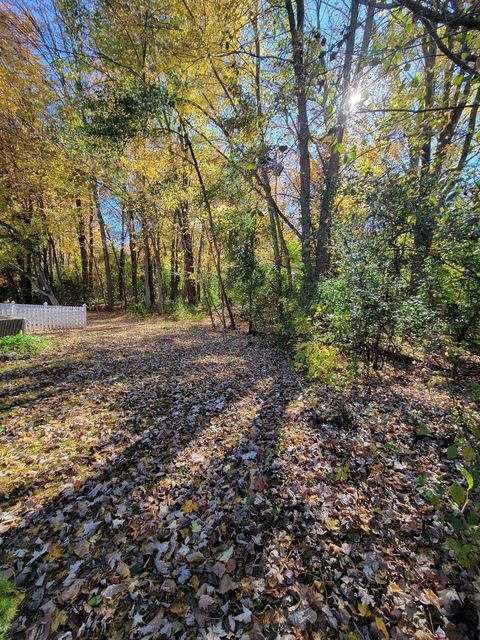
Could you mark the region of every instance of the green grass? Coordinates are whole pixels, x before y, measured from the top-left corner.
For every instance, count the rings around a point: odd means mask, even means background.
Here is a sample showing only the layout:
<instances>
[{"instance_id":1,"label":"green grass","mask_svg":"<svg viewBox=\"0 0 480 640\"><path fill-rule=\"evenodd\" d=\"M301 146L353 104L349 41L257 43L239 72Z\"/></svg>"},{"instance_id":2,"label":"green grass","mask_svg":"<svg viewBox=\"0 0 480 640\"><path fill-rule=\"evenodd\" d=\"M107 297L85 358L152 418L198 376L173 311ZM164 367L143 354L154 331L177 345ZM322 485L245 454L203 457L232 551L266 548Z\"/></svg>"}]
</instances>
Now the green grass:
<instances>
[{"instance_id":1,"label":"green grass","mask_svg":"<svg viewBox=\"0 0 480 640\"><path fill-rule=\"evenodd\" d=\"M41 351L52 345L51 340L35 336L18 334L14 336L7 336L0 338L0 356L5 356L9 358L18 359L31 358L35 356Z\"/></svg>"},{"instance_id":2,"label":"green grass","mask_svg":"<svg viewBox=\"0 0 480 640\"><path fill-rule=\"evenodd\" d=\"M17 598L15 593L15 589L11 582L6 578L0 575L0 640L4 639L17 610Z\"/></svg>"}]
</instances>

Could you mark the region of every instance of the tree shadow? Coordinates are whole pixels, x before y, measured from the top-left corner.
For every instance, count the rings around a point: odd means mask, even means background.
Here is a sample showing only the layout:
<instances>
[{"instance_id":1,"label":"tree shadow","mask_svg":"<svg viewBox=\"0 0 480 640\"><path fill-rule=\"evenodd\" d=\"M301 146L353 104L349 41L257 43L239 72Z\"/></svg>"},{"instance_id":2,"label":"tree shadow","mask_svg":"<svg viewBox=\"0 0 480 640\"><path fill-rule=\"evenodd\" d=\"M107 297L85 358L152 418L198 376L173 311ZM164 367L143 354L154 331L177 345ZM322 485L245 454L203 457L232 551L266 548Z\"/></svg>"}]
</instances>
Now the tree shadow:
<instances>
[{"instance_id":1,"label":"tree shadow","mask_svg":"<svg viewBox=\"0 0 480 640\"><path fill-rule=\"evenodd\" d=\"M193 541L192 548L211 549L203 562L213 565L236 530L244 537L234 551L259 548L250 538L258 535L257 512L262 503L255 504L255 477L261 476L259 487L267 490L267 469L274 453L276 435L284 401L282 385L275 382L279 367L271 364L273 355L257 345L251 350L245 336L227 337L212 332L206 348L204 331L198 334L198 344L185 344L185 335L173 336L168 351L181 361L181 372L166 379L160 375L167 365L152 366L152 352L126 354L105 371L104 388L108 390L117 367L135 367L136 384L113 398L122 414L115 437L122 441L122 450L98 471L80 482L74 479L53 498L41 506L26 503L16 526L2 529L3 568L12 567L18 586L27 592L13 632L18 637L58 637L58 611L65 610L69 618L60 625L77 637L137 637L130 614L133 601L138 615L148 620L165 599L171 599L162 587L169 576L180 581L191 560L165 571L159 554L167 541L171 545L170 558L184 547L188 531ZM94 599L109 586L128 583L128 596L113 600L103 595L97 604ZM200 584L185 583L185 599L197 603L195 594L201 586L203 572L196 571ZM198 533L193 531L193 524L201 515L205 522ZM16 500L29 492L27 484L12 497ZM92 378L87 375L76 383L81 390ZM181 625L179 616L173 615L171 625ZM200 617L206 618L198 604L194 607ZM108 353L95 349L101 361ZM169 397L169 411L160 405ZM239 569L235 578L241 580L243 569ZM106 611L116 610L111 620ZM235 613L242 614L239 604Z\"/></svg>"},{"instance_id":2,"label":"tree shadow","mask_svg":"<svg viewBox=\"0 0 480 640\"><path fill-rule=\"evenodd\" d=\"M12 566L18 586L27 593L11 636L31 640L41 638L185 638L246 637L256 638L313 637L340 638L347 628L367 639L381 636L369 623L374 612L395 626L397 615L425 617L425 626L442 623L434 606L420 601L422 588L437 591L451 580L441 572L442 551L426 547L426 540L441 534L434 520L419 521L415 489L417 456L377 448L376 428L353 423L346 414L338 417L295 409L301 386L278 354L235 334L199 333L196 349L181 332L171 338L169 353L183 363L177 375L174 361L159 363L154 351L134 349L116 364L130 373L135 384L112 397L123 413L113 437L120 441L119 453L86 479L74 479L45 505L26 507L21 520L3 533L4 567ZM391 611L387 593L394 584L406 613ZM117 374L104 370L106 395ZM366 618L359 615L358 604L370 611ZM158 397L169 398L167 412ZM160 373L173 370L167 381ZM109 348L100 356L108 361Z\"/></svg>"},{"instance_id":3,"label":"tree shadow","mask_svg":"<svg viewBox=\"0 0 480 640\"><path fill-rule=\"evenodd\" d=\"M130 345L119 352L115 342L107 346L91 346L79 357L77 353L72 356L73 362L64 364L60 368L55 364L44 369L39 365L21 369L26 381L21 387L19 401L5 412L5 432L0 437L7 454L9 446L13 451L21 435L21 448L16 454L29 465L28 480L9 488L0 500L3 507L11 507L19 497L27 495L37 481L44 482L45 461L41 460L36 472L29 455L30 444L35 448L43 442L52 453L49 460L51 474L58 468L65 477L76 467L65 467L61 459L62 447L83 443L78 453L84 470L89 467L88 456L95 464L95 455L112 447L111 456L121 447L125 447L147 427L159 420L178 420L191 411L195 424L219 411L236 395L231 385L238 386L242 376L254 383L256 374L248 364L248 348L242 353L237 347L229 353L221 335L200 329L189 329L188 336L179 332L150 336L146 343L142 338L133 338ZM93 442L84 447L82 437L85 429L93 433ZM52 432L63 427L63 437L52 444ZM88 409L90 424L77 421L77 417ZM229 371L225 364L233 365ZM109 420L109 429L104 423Z\"/></svg>"}]
</instances>

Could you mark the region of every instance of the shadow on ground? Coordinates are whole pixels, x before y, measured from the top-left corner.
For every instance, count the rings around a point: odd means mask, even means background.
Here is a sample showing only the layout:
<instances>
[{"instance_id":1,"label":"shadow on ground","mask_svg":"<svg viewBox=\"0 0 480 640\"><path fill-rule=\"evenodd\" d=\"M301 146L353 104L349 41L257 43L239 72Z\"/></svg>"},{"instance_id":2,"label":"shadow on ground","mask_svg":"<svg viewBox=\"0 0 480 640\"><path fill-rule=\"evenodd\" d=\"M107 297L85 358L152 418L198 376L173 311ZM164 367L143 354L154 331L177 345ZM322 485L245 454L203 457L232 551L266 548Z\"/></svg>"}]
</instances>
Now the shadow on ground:
<instances>
[{"instance_id":1,"label":"shadow on ground","mask_svg":"<svg viewBox=\"0 0 480 640\"><path fill-rule=\"evenodd\" d=\"M392 449L390 440L396 437L396 407L408 410L407 391L392 383L391 414L383 425L370 411L379 390L372 387L372 397L359 400L358 414L369 419L358 424L348 412L334 417L322 408L307 410L298 402L302 386L278 351L242 334L217 332L200 325L174 326L116 320L113 329L102 319L86 334L59 337L57 351L34 363L0 373L10 399L4 443L15 451L10 460L25 459L25 471L8 480L1 525L1 568L11 574L24 597L10 637L32 640L199 638L382 638L376 619L384 620L393 639L407 639L420 629L426 640L446 619L425 595L429 589L439 593L460 581L443 571L440 526L416 495L415 477L429 449L409 450L402 432ZM474 622L451 623L449 638L474 638ZM427 412L428 400L419 396L417 406Z\"/></svg>"}]
</instances>

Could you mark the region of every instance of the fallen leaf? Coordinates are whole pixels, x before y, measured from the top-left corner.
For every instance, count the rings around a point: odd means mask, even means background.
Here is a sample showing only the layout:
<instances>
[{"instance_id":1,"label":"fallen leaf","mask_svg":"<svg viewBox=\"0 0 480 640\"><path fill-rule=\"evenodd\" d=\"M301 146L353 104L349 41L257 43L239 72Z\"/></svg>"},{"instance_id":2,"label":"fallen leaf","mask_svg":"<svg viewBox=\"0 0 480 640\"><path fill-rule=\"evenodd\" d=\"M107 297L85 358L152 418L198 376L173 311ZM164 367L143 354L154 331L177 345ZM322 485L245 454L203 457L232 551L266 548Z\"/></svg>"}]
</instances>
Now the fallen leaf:
<instances>
[{"instance_id":1,"label":"fallen leaf","mask_svg":"<svg viewBox=\"0 0 480 640\"><path fill-rule=\"evenodd\" d=\"M383 619L378 616L375 616L375 623L377 627L381 632L386 640L390 640L390 635Z\"/></svg>"},{"instance_id":2,"label":"fallen leaf","mask_svg":"<svg viewBox=\"0 0 480 640\"><path fill-rule=\"evenodd\" d=\"M214 598L213 598L207 594L202 594L198 600L198 604L200 608L205 610L212 606L215 602Z\"/></svg>"},{"instance_id":3,"label":"fallen leaf","mask_svg":"<svg viewBox=\"0 0 480 640\"><path fill-rule=\"evenodd\" d=\"M78 595L85 581L82 579L75 579L70 585L69 587L62 592L57 596L57 601L61 603L66 603L71 601L75 599Z\"/></svg>"}]
</instances>

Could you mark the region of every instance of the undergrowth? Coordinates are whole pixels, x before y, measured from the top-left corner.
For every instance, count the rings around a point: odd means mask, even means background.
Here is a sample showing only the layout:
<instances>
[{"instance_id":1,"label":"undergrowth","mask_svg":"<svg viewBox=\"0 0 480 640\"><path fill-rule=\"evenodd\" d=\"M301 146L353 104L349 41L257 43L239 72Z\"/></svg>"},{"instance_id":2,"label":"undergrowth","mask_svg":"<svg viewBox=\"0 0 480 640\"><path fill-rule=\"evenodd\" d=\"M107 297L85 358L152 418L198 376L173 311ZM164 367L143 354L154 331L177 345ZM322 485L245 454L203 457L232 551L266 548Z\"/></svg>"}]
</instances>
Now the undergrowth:
<instances>
[{"instance_id":1,"label":"undergrowth","mask_svg":"<svg viewBox=\"0 0 480 640\"><path fill-rule=\"evenodd\" d=\"M35 336L19 334L12 336L5 336L0 339L0 356L9 359L26 359L34 357L39 353L53 344L50 339Z\"/></svg>"},{"instance_id":2,"label":"undergrowth","mask_svg":"<svg viewBox=\"0 0 480 640\"><path fill-rule=\"evenodd\" d=\"M14 587L8 579L0 575L0 640L3 640L6 636L17 609L17 599Z\"/></svg>"}]
</instances>

